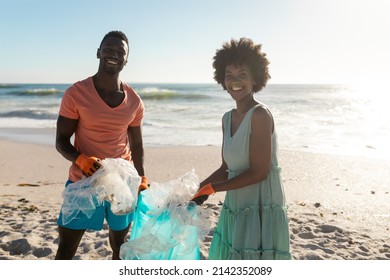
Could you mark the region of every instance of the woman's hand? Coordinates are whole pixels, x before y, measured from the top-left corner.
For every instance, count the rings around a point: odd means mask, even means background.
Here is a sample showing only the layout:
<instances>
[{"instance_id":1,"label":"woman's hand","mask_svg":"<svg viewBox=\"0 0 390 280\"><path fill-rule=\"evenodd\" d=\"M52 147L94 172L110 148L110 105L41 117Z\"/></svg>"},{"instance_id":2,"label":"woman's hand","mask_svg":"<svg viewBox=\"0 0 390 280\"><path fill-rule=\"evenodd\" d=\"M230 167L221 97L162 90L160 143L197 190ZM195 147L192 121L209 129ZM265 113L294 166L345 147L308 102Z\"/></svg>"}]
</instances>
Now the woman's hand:
<instances>
[{"instance_id":1,"label":"woman's hand","mask_svg":"<svg viewBox=\"0 0 390 280\"><path fill-rule=\"evenodd\" d=\"M208 197L216 192L214 188L211 183L208 184L200 188L196 194L192 197L191 201L195 202L197 205L201 205L205 201L209 198Z\"/></svg>"}]
</instances>

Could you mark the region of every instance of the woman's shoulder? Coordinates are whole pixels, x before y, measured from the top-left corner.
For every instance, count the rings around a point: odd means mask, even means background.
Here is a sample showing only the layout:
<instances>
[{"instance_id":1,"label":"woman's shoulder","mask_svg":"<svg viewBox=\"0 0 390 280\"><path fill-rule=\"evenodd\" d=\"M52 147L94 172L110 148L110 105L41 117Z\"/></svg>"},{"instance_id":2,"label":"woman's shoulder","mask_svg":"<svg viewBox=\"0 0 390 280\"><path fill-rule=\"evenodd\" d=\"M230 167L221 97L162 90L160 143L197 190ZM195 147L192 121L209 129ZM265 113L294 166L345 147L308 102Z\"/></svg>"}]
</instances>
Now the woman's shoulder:
<instances>
[{"instance_id":1,"label":"woman's shoulder","mask_svg":"<svg viewBox=\"0 0 390 280\"><path fill-rule=\"evenodd\" d=\"M259 116L267 117L268 116L272 118L272 114L270 110L267 105L266 105L262 103L258 103L258 104L254 106L254 109L253 114Z\"/></svg>"},{"instance_id":2,"label":"woman's shoulder","mask_svg":"<svg viewBox=\"0 0 390 280\"><path fill-rule=\"evenodd\" d=\"M232 109L228 111L223 114L222 119L226 119L231 113L234 109Z\"/></svg>"},{"instance_id":3,"label":"woman's shoulder","mask_svg":"<svg viewBox=\"0 0 390 280\"><path fill-rule=\"evenodd\" d=\"M262 123L263 125L267 124L271 125L272 129L273 132L274 128L274 123L273 116L269 108L265 104L261 103L260 103L255 106L252 117L252 123L256 123L257 124Z\"/></svg>"}]
</instances>

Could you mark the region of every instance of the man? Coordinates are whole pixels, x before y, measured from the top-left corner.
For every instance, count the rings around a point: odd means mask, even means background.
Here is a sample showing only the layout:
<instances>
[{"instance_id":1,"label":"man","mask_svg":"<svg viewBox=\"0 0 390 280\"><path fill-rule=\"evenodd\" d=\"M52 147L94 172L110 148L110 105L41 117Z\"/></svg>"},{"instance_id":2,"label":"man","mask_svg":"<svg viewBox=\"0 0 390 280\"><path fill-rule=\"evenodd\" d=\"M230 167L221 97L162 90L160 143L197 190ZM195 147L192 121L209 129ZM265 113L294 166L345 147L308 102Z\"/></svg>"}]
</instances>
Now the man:
<instances>
[{"instance_id":1,"label":"man","mask_svg":"<svg viewBox=\"0 0 390 280\"><path fill-rule=\"evenodd\" d=\"M119 31L111 31L105 35L97 51L97 57L99 61L99 68L95 75L84 80L77 82L67 89L63 97L57 122L56 149L67 159L72 162L69 172L69 179L66 185L81 179L83 174L90 177L100 166L99 160L106 158L121 158L132 161L138 173L143 178L139 191L147 188L147 181L144 170L143 157L142 122L144 111L144 105L139 96L127 85L119 80L119 74L127 63L129 50L128 40L125 34ZM58 218L59 232L59 245L55 259L73 259L85 230L101 230L105 218L109 226L109 242L113 251L112 259L119 259L120 246L124 243L132 220L132 214L116 216L110 211L108 201L102 206L97 208L93 216L89 218L82 213L68 224L62 225L62 212ZM71 138L74 133L74 144L71 143Z\"/></svg>"}]
</instances>

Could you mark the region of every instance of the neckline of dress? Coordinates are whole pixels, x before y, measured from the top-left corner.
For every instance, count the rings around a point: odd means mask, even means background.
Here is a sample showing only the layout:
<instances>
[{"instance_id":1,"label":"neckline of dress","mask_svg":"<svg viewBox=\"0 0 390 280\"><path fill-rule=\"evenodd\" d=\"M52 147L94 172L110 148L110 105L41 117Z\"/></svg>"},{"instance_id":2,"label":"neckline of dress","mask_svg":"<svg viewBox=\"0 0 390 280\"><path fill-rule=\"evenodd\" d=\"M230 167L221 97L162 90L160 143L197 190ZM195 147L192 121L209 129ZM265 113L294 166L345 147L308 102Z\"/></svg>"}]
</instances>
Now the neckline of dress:
<instances>
[{"instance_id":1,"label":"neckline of dress","mask_svg":"<svg viewBox=\"0 0 390 280\"><path fill-rule=\"evenodd\" d=\"M244 117L243 118L234 134L232 134L232 119L233 111L236 109L232 109L230 112L230 118L229 133L230 139L234 138L234 136L238 133L242 126L250 111L251 111L255 108L261 104L256 104L256 105L252 107L246 112Z\"/></svg>"}]
</instances>

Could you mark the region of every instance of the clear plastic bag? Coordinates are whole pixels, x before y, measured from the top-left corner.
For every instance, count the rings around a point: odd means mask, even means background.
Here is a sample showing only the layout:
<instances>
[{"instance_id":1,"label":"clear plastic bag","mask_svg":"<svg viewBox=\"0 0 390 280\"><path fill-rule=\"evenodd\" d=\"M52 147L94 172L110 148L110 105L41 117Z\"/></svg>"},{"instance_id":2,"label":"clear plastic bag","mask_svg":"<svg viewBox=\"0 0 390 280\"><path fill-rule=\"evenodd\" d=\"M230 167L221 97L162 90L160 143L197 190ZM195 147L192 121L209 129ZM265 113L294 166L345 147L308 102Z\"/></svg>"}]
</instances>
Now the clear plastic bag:
<instances>
[{"instance_id":1,"label":"clear plastic bag","mask_svg":"<svg viewBox=\"0 0 390 280\"><path fill-rule=\"evenodd\" d=\"M197 176L193 170L176 180L173 180L166 183L151 183L150 188L142 192L138 199L137 208L134 214L134 222L131 231L130 240L122 245L120 251L120 255L121 259L140 260L169 260L200 259L200 252L199 245L210 231L211 223L208 218L210 214L207 209L196 205L190 201L191 197L196 193L199 185Z\"/></svg>"},{"instance_id":2,"label":"clear plastic bag","mask_svg":"<svg viewBox=\"0 0 390 280\"><path fill-rule=\"evenodd\" d=\"M64 200L62 208L62 221L64 225L68 223L74 219L80 211L90 218L93 214L96 208L102 205L105 200L111 203L110 210L117 215L127 214L135 211L138 195L138 188L141 182L141 178L134 167L129 161L122 159L116 159L108 158L101 161L102 166L90 177L86 177L74 183L69 184L64 190L62 194Z\"/></svg>"}]
</instances>

